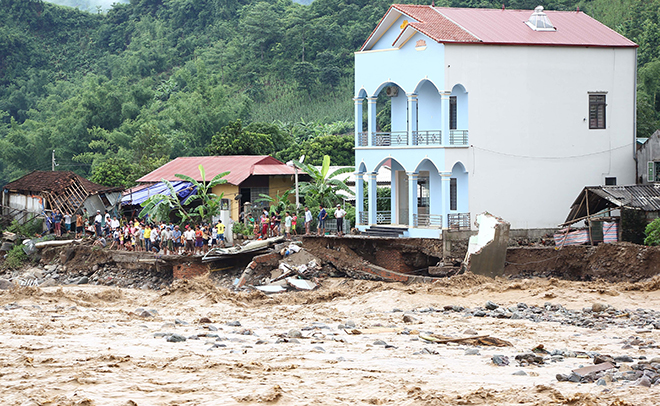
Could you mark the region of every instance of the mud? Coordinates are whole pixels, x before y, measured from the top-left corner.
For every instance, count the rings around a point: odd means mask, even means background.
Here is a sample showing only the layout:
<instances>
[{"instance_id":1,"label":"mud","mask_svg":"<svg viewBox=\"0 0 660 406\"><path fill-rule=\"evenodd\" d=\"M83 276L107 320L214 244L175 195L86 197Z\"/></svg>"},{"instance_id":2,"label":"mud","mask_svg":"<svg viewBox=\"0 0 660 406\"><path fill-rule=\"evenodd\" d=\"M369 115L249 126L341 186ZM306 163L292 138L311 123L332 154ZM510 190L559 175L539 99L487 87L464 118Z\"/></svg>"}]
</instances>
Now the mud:
<instances>
[{"instance_id":1,"label":"mud","mask_svg":"<svg viewBox=\"0 0 660 406\"><path fill-rule=\"evenodd\" d=\"M490 279L465 273L436 284L409 285L329 277L318 291L267 296L260 293L234 293L206 279L173 282L166 290L156 291L90 286L23 288L0 292L0 374L3 380L2 405L231 405L240 404L317 405L405 404L410 405L580 405L601 406L624 405L656 405L660 394L660 386L644 387L632 381L609 382L606 386L557 381L555 376L593 361L572 357L538 366L495 366L490 358L498 353L512 358L543 343L546 348L651 358L659 356L660 329L642 332L624 323L601 331L549 322L471 317L463 313L437 311L445 307L459 306L477 308L489 300L506 307L522 302L541 307L547 302L578 310L598 302L616 309L660 309L660 279L635 283L581 282L539 278L523 280ZM496 348L482 346L431 344L419 339L417 331L457 337L470 333L487 334L511 342L514 347ZM398 327L407 333L347 334L341 326L351 321L359 328ZM622 343L629 337L640 337L645 344L623 350ZM175 333L187 338L184 342L168 342L162 334ZM296 341L289 340L293 329L301 333ZM140 316L142 309L149 309L151 316ZM477 354L467 356L467 350L477 348ZM524 376L512 375L522 369ZM413 318L405 323L404 314Z\"/></svg>"}]
</instances>

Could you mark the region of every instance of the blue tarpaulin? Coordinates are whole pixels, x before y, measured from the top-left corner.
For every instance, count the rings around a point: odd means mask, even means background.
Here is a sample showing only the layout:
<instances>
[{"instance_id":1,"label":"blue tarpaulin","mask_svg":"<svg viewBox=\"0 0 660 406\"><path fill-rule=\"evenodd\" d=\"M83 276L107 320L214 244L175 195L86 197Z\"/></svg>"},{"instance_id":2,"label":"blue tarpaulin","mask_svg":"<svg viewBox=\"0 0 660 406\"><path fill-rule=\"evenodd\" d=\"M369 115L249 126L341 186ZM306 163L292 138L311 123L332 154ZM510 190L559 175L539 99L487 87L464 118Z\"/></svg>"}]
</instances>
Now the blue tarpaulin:
<instances>
[{"instance_id":1,"label":"blue tarpaulin","mask_svg":"<svg viewBox=\"0 0 660 406\"><path fill-rule=\"evenodd\" d=\"M138 205L147 200L151 196L158 195L156 194L170 195L170 191L164 182L160 182L141 190L129 193L123 196L121 202L122 205ZM174 181L170 183L174 190L180 198L185 198L196 192L196 188L190 182L182 181Z\"/></svg>"}]
</instances>

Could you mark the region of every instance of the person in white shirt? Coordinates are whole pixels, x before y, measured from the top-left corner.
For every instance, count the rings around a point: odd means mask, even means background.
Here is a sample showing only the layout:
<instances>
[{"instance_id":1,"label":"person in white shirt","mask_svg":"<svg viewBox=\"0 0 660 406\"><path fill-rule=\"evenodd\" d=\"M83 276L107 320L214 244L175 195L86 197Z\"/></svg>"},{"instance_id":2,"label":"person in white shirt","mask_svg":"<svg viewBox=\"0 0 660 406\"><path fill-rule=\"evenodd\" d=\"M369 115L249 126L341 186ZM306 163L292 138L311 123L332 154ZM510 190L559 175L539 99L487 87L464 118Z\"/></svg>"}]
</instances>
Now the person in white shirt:
<instances>
[{"instance_id":1,"label":"person in white shirt","mask_svg":"<svg viewBox=\"0 0 660 406\"><path fill-rule=\"evenodd\" d=\"M95 229L96 237L101 237L102 234L101 230L102 222L103 218L100 212L100 210L97 210L97 213L94 220L94 225Z\"/></svg>"},{"instance_id":2,"label":"person in white shirt","mask_svg":"<svg viewBox=\"0 0 660 406\"><path fill-rule=\"evenodd\" d=\"M336 219L337 225L337 234L339 237L343 236L343 221L346 214L346 211L342 209L340 204L337 204L336 209L334 214Z\"/></svg>"},{"instance_id":3,"label":"person in white shirt","mask_svg":"<svg viewBox=\"0 0 660 406\"><path fill-rule=\"evenodd\" d=\"M119 229L120 225L120 223L116 216L114 216L110 223L110 225L113 230L118 229Z\"/></svg>"},{"instance_id":4,"label":"person in white shirt","mask_svg":"<svg viewBox=\"0 0 660 406\"><path fill-rule=\"evenodd\" d=\"M313 220L312 214L308 207L305 207L305 231L306 231L305 235L310 235L310 229L312 218Z\"/></svg>"}]
</instances>

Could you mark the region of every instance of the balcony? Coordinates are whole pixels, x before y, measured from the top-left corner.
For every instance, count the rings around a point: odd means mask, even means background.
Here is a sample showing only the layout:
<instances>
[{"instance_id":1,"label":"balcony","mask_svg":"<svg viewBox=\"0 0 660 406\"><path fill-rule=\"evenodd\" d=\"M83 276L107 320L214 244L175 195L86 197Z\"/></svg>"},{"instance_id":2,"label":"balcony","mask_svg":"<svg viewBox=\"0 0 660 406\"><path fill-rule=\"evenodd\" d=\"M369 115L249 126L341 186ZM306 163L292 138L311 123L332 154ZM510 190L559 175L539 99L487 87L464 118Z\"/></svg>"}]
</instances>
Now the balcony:
<instances>
[{"instance_id":1,"label":"balcony","mask_svg":"<svg viewBox=\"0 0 660 406\"><path fill-rule=\"evenodd\" d=\"M443 216L440 214L417 214L413 216L414 227L435 228L442 228L442 220Z\"/></svg>"},{"instance_id":2,"label":"balcony","mask_svg":"<svg viewBox=\"0 0 660 406\"><path fill-rule=\"evenodd\" d=\"M418 146L435 146L439 147L446 146L469 146L468 130L449 130L449 139L443 143L442 130L423 130L410 133L405 131L391 132L379 132L371 133L371 146L376 147L395 147ZM357 147L368 147L369 132L359 132L357 135Z\"/></svg>"},{"instance_id":3,"label":"balcony","mask_svg":"<svg viewBox=\"0 0 660 406\"><path fill-rule=\"evenodd\" d=\"M470 213L449 213L448 216L448 227L450 231L471 230L470 221Z\"/></svg>"},{"instance_id":4,"label":"balcony","mask_svg":"<svg viewBox=\"0 0 660 406\"><path fill-rule=\"evenodd\" d=\"M449 145L454 146L468 146L468 130L450 130L449 139Z\"/></svg>"}]
</instances>

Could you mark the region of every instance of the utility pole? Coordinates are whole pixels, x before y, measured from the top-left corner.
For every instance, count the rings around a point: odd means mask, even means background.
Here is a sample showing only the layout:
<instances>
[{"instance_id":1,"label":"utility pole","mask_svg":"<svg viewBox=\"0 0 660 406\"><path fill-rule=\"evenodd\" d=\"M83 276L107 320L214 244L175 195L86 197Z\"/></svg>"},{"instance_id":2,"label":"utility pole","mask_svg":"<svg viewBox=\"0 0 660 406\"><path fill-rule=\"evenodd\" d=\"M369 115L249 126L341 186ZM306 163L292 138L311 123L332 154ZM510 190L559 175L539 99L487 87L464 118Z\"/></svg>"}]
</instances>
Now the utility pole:
<instances>
[{"instance_id":1,"label":"utility pole","mask_svg":"<svg viewBox=\"0 0 660 406\"><path fill-rule=\"evenodd\" d=\"M55 171L55 167L58 166L58 165L55 160L55 150L52 150L52 171Z\"/></svg>"}]
</instances>

